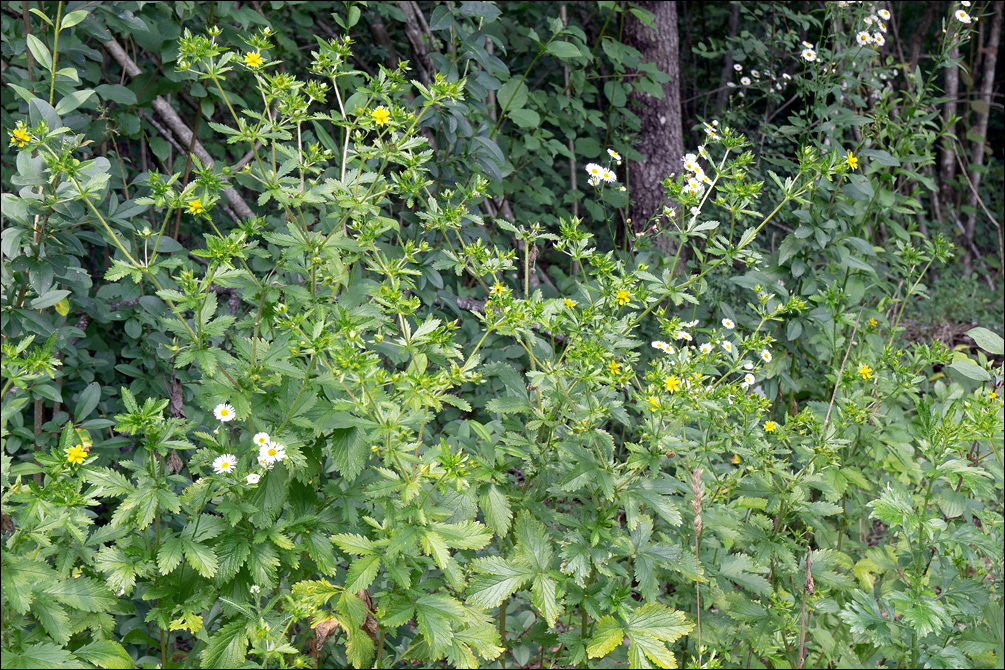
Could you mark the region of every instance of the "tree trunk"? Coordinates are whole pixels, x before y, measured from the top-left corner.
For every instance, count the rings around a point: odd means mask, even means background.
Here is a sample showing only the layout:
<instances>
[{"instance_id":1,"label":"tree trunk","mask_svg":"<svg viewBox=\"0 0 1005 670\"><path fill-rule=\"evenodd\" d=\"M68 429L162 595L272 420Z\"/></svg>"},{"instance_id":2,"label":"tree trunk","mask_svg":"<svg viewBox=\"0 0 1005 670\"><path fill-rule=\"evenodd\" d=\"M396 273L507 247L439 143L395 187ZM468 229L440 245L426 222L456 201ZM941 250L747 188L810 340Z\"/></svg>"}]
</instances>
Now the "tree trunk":
<instances>
[{"instance_id":1,"label":"tree trunk","mask_svg":"<svg viewBox=\"0 0 1005 670\"><path fill-rule=\"evenodd\" d=\"M634 231L638 233L647 229L654 214L662 212L665 196L662 180L670 173L679 171L683 154L683 138L679 81L679 45L677 23L677 2L650 0L637 3L640 7L652 13L656 27L655 31L633 16L626 22L626 40L629 45L639 50L644 61L655 63L660 70L670 76L670 80L663 84L663 99L659 100L636 89L632 92L633 111L639 115L641 126L637 150L645 157L640 161L631 163L629 167L632 202L628 210ZM676 253L676 240L663 234L656 234L655 245L665 256Z\"/></svg>"},{"instance_id":2,"label":"tree trunk","mask_svg":"<svg viewBox=\"0 0 1005 670\"><path fill-rule=\"evenodd\" d=\"M940 195L943 205L950 209L954 191L952 182L956 174L956 164L954 150L955 117L957 113L957 99L959 91L959 67L956 63L945 69L945 83L944 96L949 99L943 104L943 122L949 136L944 139L940 159ZM948 55L950 59L958 60L960 56L959 48L955 45Z\"/></svg>"},{"instance_id":3,"label":"tree trunk","mask_svg":"<svg viewBox=\"0 0 1005 670\"><path fill-rule=\"evenodd\" d=\"M728 25L728 31L726 43L726 50L720 78L720 88L717 95L716 106L716 111L720 113L725 110L728 102L729 90L727 83L734 80L734 72L733 67L734 63L730 38L734 38L738 34L740 5L736 3L732 5Z\"/></svg>"},{"instance_id":4,"label":"tree trunk","mask_svg":"<svg viewBox=\"0 0 1005 670\"><path fill-rule=\"evenodd\" d=\"M981 82L980 99L984 104L980 106L974 105L976 112L976 123L973 130L978 137L972 144L971 155L970 180L973 188L967 194L966 204L974 211L968 215L965 234L970 245L974 243L978 190L982 175L980 168L983 164L992 96L995 82L995 74L1003 17L1003 2L992 2L994 12L988 36L988 45L984 50L983 77Z\"/></svg>"}]
</instances>

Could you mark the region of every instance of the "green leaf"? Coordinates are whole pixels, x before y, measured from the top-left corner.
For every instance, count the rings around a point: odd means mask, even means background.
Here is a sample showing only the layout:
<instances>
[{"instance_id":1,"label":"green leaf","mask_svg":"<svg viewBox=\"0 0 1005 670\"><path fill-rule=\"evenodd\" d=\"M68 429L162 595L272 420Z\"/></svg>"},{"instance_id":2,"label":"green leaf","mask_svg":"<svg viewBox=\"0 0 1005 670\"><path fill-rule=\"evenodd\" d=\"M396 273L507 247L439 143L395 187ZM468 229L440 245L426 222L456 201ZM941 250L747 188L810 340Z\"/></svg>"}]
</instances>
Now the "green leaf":
<instances>
[{"instance_id":1,"label":"green leaf","mask_svg":"<svg viewBox=\"0 0 1005 670\"><path fill-rule=\"evenodd\" d=\"M124 86L115 84L104 84L97 86L94 89L102 99L112 101L120 104L129 106L137 104L137 99L135 93L130 89Z\"/></svg>"},{"instance_id":2,"label":"green leaf","mask_svg":"<svg viewBox=\"0 0 1005 670\"><path fill-rule=\"evenodd\" d=\"M693 629L693 624L685 621L684 613L670 608L665 605L657 603L650 603L637 608L626 620L629 637L634 632L643 632L665 642L673 642Z\"/></svg>"},{"instance_id":3,"label":"green leaf","mask_svg":"<svg viewBox=\"0 0 1005 670\"><path fill-rule=\"evenodd\" d=\"M381 557L378 555L366 555L358 558L352 562L347 572L345 584L346 591L354 593L367 589L373 581L380 567Z\"/></svg>"},{"instance_id":4,"label":"green leaf","mask_svg":"<svg viewBox=\"0 0 1005 670\"><path fill-rule=\"evenodd\" d=\"M437 595L429 595L419 598L416 602L416 619L420 631L425 639L430 651L429 658L438 658L445 655L453 637L451 621L459 618L464 612L460 604L447 596Z\"/></svg>"},{"instance_id":5,"label":"green leaf","mask_svg":"<svg viewBox=\"0 0 1005 670\"><path fill-rule=\"evenodd\" d=\"M82 667L79 663L75 663L69 652L55 643L27 644L20 653L9 650L5 647L3 655L3 667L15 669L41 669Z\"/></svg>"},{"instance_id":6,"label":"green leaf","mask_svg":"<svg viewBox=\"0 0 1005 670\"><path fill-rule=\"evenodd\" d=\"M85 89L71 92L63 97L57 104L55 108L56 113L62 116L76 109L90 98L96 92L92 89Z\"/></svg>"},{"instance_id":7,"label":"green leaf","mask_svg":"<svg viewBox=\"0 0 1005 670\"><path fill-rule=\"evenodd\" d=\"M370 451L364 443L360 431L356 428L334 430L330 447L334 464L339 473L351 484L362 471L369 459Z\"/></svg>"},{"instance_id":8,"label":"green leaf","mask_svg":"<svg viewBox=\"0 0 1005 670\"><path fill-rule=\"evenodd\" d=\"M117 642L110 640L95 640L75 650L74 655L78 658L100 668L120 669L136 668L136 663L125 649Z\"/></svg>"},{"instance_id":9,"label":"green leaf","mask_svg":"<svg viewBox=\"0 0 1005 670\"><path fill-rule=\"evenodd\" d=\"M521 398L510 396L504 396L491 399L486 405L486 409L491 412L504 414L525 411L530 409L528 402L525 398Z\"/></svg>"},{"instance_id":10,"label":"green leaf","mask_svg":"<svg viewBox=\"0 0 1005 670\"><path fill-rule=\"evenodd\" d=\"M56 305L64 298L70 295L71 291L62 289L55 289L47 292L43 295L35 298L31 301L30 305L32 309L44 309Z\"/></svg>"},{"instance_id":11,"label":"green leaf","mask_svg":"<svg viewBox=\"0 0 1005 670\"><path fill-rule=\"evenodd\" d=\"M74 420L79 423L88 417L95 408L100 400L101 396L101 386L96 382L92 382L82 391L77 403L74 413Z\"/></svg>"},{"instance_id":12,"label":"green leaf","mask_svg":"<svg viewBox=\"0 0 1005 670\"><path fill-rule=\"evenodd\" d=\"M492 483L480 500L480 506L484 515L487 525L493 529L497 535L503 536L508 533L513 515L508 499L501 489Z\"/></svg>"},{"instance_id":13,"label":"green leaf","mask_svg":"<svg viewBox=\"0 0 1005 670\"><path fill-rule=\"evenodd\" d=\"M201 657L203 668L235 668L245 664L248 642L248 629L249 622L241 619L226 624L216 631L211 637Z\"/></svg>"},{"instance_id":14,"label":"green leaf","mask_svg":"<svg viewBox=\"0 0 1005 670\"><path fill-rule=\"evenodd\" d=\"M373 541L358 534L352 534L344 533L333 536L331 539L342 551L348 554L359 555L369 555L375 553L378 548Z\"/></svg>"},{"instance_id":15,"label":"green leaf","mask_svg":"<svg viewBox=\"0 0 1005 670\"><path fill-rule=\"evenodd\" d=\"M541 124L541 117L536 111L524 108L519 109L512 109L507 111L507 116L513 120L515 124L521 128L527 129L536 128Z\"/></svg>"},{"instance_id":16,"label":"green leaf","mask_svg":"<svg viewBox=\"0 0 1005 670\"><path fill-rule=\"evenodd\" d=\"M561 59L565 59L578 57L582 55L580 49L572 43L561 41L551 41L547 47L547 52Z\"/></svg>"},{"instance_id":17,"label":"green leaf","mask_svg":"<svg viewBox=\"0 0 1005 670\"><path fill-rule=\"evenodd\" d=\"M52 57L50 52L46 46L38 38L33 35L29 34L26 38L27 45L32 54L42 67L47 70L52 70Z\"/></svg>"},{"instance_id":18,"label":"green leaf","mask_svg":"<svg viewBox=\"0 0 1005 670\"><path fill-rule=\"evenodd\" d=\"M212 548L200 542L196 542L188 539L182 539L182 546L187 562L201 575L207 578L211 578L216 574L218 563L216 555Z\"/></svg>"},{"instance_id":19,"label":"green leaf","mask_svg":"<svg viewBox=\"0 0 1005 670\"><path fill-rule=\"evenodd\" d=\"M70 631L69 619L63 607L53 600L41 597L32 602L31 612L51 638L61 644L65 644L69 641Z\"/></svg>"},{"instance_id":20,"label":"green leaf","mask_svg":"<svg viewBox=\"0 0 1005 670\"><path fill-rule=\"evenodd\" d=\"M548 534L543 524L534 519L530 513L525 511L518 516L515 526L515 533L518 543L525 554L531 561L536 572L543 572L548 570L550 565L552 552Z\"/></svg>"},{"instance_id":21,"label":"green leaf","mask_svg":"<svg viewBox=\"0 0 1005 670\"><path fill-rule=\"evenodd\" d=\"M991 331L982 327L970 329L966 334L972 338L981 349L991 354L1000 356L1005 354L1005 341L1002 337Z\"/></svg>"},{"instance_id":22,"label":"green leaf","mask_svg":"<svg viewBox=\"0 0 1005 670\"><path fill-rule=\"evenodd\" d=\"M71 607L88 612L100 612L108 610L115 606L117 599L108 588L107 585L87 577L78 577L62 580L56 584L45 589L45 593Z\"/></svg>"},{"instance_id":23,"label":"green leaf","mask_svg":"<svg viewBox=\"0 0 1005 670\"><path fill-rule=\"evenodd\" d=\"M531 590L532 596L532 602L544 616L548 623L549 627L554 627L557 619L561 611L561 608L557 601L557 584L556 580L548 576L542 574L535 577Z\"/></svg>"},{"instance_id":24,"label":"green leaf","mask_svg":"<svg viewBox=\"0 0 1005 670\"><path fill-rule=\"evenodd\" d=\"M60 22L60 31L78 24L85 20L90 12L84 10L78 10L67 13Z\"/></svg>"},{"instance_id":25,"label":"green leaf","mask_svg":"<svg viewBox=\"0 0 1005 670\"><path fill-rule=\"evenodd\" d=\"M528 89L522 77L513 77L501 86L497 93L496 99L502 110L508 112L512 110L523 108L527 101L529 93Z\"/></svg>"},{"instance_id":26,"label":"green leaf","mask_svg":"<svg viewBox=\"0 0 1005 670\"><path fill-rule=\"evenodd\" d=\"M611 616L603 616L596 624L595 630L587 647L588 658L602 658L623 642L624 632L620 624Z\"/></svg>"},{"instance_id":27,"label":"green leaf","mask_svg":"<svg viewBox=\"0 0 1005 670\"><path fill-rule=\"evenodd\" d=\"M958 360L945 367L954 371L972 380L979 381L990 381L991 377L989 373L977 364L969 360Z\"/></svg>"},{"instance_id":28,"label":"green leaf","mask_svg":"<svg viewBox=\"0 0 1005 670\"><path fill-rule=\"evenodd\" d=\"M504 600L530 582L535 574L528 566L509 562L500 557L485 557L476 559L471 563L475 570L482 574L471 580L468 592L468 601L476 605L487 608L497 607Z\"/></svg>"}]
</instances>

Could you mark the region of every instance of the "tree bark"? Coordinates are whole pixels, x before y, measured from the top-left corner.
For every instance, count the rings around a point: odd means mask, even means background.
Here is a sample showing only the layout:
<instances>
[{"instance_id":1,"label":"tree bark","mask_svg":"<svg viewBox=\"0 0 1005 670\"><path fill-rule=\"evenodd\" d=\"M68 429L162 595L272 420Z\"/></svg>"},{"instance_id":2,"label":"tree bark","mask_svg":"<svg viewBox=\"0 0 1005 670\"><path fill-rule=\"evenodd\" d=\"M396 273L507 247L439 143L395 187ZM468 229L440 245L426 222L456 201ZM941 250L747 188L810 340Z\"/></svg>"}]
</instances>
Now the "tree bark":
<instances>
[{"instance_id":1,"label":"tree bark","mask_svg":"<svg viewBox=\"0 0 1005 670\"><path fill-rule=\"evenodd\" d=\"M955 140L954 134L956 125L953 119L957 113L957 99L959 91L959 67L956 63L945 69L945 97L949 99L943 104L943 122L950 137L944 138L940 160L940 196L943 204L949 207L952 199L954 190L951 183L956 175L956 168L953 144ZM956 60L960 57L959 47L953 47L949 54L949 58Z\"/></svg>"},{"instance_id":2,"label":"tree bark","mask_svg":"<svg viewBox=\"0 0 1005 670\"><path fill-rule=\"evenodd\" d=\"M984 104L976 110L976 122L974 131L980 138L972 143L970 177L972 188L968 193L966 204L974 211L968 215L965 234L969 242L973 244L977 216L976 212L978 191L982 175L980 168L983 164L992 96L995 82L995 74L1003 17L1003 2L992 2L994 9L989 35L987 47L983 49L984 57L983 77L981 82L980 99Z\"/></svg>"},{"instance_id":3,"label":"tree bark","mask_svg":"<svg viewBox=\"0 0 1005 670\"><path fill-rule=\"evenodd\" d=\"M663 100L636 89L630 96L641 123L638 150L644 157L641 161L631 163L629 167L632 201L629 208L630 223L636 233L646 230L653 215L662 211L665 195L661 182L669 173L679 171L683 150L683 138L679 81L679 42L677 26L677 2L648 0L637 4L653 14L656 27L655 31L633 16L626 23L626 42L641 52L643 61L655 63L660 70L670 76L670 80L663 84ZM654 244L665 256L676 252L676 241L671 237L657 233Z\"/></svg>"},{"instance_id":4,"label":"tree bark","mask_svg":"<svg viewBox=\"0 0 1005 670\"><path fill-rule=\"evenodd\" d=\"M733 3L728 22L728 31L726 43L726 50L720 78L720 88L717 94L716 107L716 112L721 112L725 110L728 102L729 92L728 82L733 82L734 76L732 51L730 38L734 38L738 32L740 7L738 3Z\"/></svg>"}]
</instances>

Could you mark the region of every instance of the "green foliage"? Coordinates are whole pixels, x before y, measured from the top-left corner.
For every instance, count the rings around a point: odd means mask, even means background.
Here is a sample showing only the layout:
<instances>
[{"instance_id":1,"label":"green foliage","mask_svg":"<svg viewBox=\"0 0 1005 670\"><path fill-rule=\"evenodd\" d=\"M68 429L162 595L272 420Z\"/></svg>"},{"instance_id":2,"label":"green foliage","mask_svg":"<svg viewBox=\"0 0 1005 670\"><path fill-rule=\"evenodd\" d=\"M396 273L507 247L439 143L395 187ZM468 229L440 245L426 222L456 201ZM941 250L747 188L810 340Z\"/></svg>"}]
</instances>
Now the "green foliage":
<instances>
[{"instance_id":1,"label":"green foliage","mask_svg":"<svg viewBox=\"0 0 1005 670\"><path fill-rule=\"evenodd\" d=\"M702 144L663 185L674 203L648 223L676 242L677 258L661 258L640 236L631 252L609 248L627 193L582 165L615 172L639 123L626 102L632 89L658 94L665 77L608 29L641 9L601 2L567 25L538 4L515 12L488 2L435 5L428 14L429 54L410 68L375 46L373 70L352 38L367 21L375 31L418 26L401 5L346 3L331 17L340 32L312 43L306 68L293 31L274 30L251 7L168 5L32 10L35 33L2 15L16 97L3 98L14 170L3 198L3 655L11 667L100 666L272 667L520 664L678 667L678 653L692 666L843 664L993 666L1002 660L1002 338L990 328L972 329L977 354L900 341L903 314L952 245L916 231L917 193L891 185L919 182L936 131L928 83L850 107L840 81L874 86L871 62L838 55L840 74L799 78L804 104L764 150L733 127L745 111L701 125ZM146 119L155 92L190 98L213 163L168 146ZM160 59L164 75L104 84L92 44L115 33ZM141 142L165 169L136 172L115 138ZM313 17L302 5L275 3L274 22L307 27ZM856 19L829 6L821 17L785 10L787 18L818 27ZM240 190L257 216L240 218L228 187ZM792 231L775 249L765 234L779 224ZM889 249L871 243L880 224L891 234Z\"/></svg>"}]
</instances>

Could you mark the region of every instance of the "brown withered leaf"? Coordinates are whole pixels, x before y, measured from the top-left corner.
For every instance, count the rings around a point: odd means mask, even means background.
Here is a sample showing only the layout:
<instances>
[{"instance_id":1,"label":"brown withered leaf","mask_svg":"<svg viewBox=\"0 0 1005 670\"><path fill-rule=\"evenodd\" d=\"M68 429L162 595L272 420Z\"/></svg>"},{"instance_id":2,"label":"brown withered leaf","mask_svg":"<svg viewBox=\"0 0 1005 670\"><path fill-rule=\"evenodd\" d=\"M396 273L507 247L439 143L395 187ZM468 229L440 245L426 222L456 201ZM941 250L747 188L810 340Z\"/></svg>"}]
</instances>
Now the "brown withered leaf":
<instances>
[{"instance_id":1,"label":"brown withered leaf","mask_svg":"<svg viewBox=\"0 0 1005 670\"><path fill-rule=\"evenodd\" d=\"M379 632L379 626L373 614L376 608L376 604L369 590L365 590L357 593L357 595L364 603L368 611L366 619L361 627L376 644L378 642Z\"/></svg>"},{"instance_id":2,"label":"brown withered leaf","mask_svg":"<svg viewBox=\"0 0 1005 670\"><path fill-rule=\"evenodd\" d=\"M183 392L181 383L178 381L174 371L172 371L171 382L169 392L169 410L172 417L182 419L186 418L184 413L183 404Z\"/></svg>"},{"instance_id":3,"label":"brown withered leaf","mask_svg":"<svg viewBox=\"0 0 1005 670\"><path fill-rule=\"evenodd\" d=\"M6 513L0 513L0 529L3 535L11 534L16 530L15 524L11 516Z\"/></svg>"},{"instance_id":4,"label":"brown withered leaf","mask_svg":"<svg viewBox=\"0 0 1005 670\"><path fill-rule=\"evenodd\" d=\"M184 461L179 456L175 450L172 451L167 460L167 468L168 472L173 474L181 471L184 466Z\"/></svg>"},{"instance_id":5,"label":"brown withered leaf","mask_svg":"<svg viewBox=\"0 0 1005 670\"><path fill-rule=\"evenodd\" d=\"M341 624L335 618L330 618L321 621L313 627L316 633L315 650L320 651L327 639L333 635L338 629Z\"/></svg>"}]
</instances>

